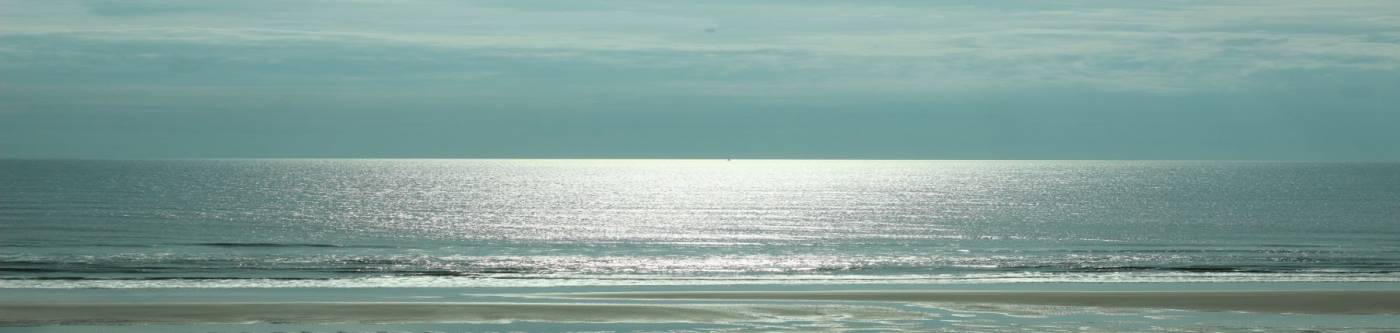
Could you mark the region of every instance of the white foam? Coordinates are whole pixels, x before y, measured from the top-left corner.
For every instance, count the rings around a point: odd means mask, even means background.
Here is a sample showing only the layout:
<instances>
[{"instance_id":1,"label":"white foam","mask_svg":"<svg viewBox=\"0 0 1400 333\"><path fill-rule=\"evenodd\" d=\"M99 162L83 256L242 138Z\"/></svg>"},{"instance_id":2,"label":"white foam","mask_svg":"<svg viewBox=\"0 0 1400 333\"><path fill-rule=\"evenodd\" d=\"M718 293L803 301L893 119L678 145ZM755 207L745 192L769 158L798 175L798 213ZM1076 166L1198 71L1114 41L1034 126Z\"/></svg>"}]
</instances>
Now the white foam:
<instances>
[{"instance_id":1,"label":"white foam","mask_svg":"<svg viewBox=\"0 0 1400 333\"><path fill-rule=\"evenodd\" d=\"M1315 273L1188 273L1182 272L1072 273L1014 272L989 274L895 275L746 275L738 276L578 275L499 275L487 278L477 277L384 277L295 280L265 279L131 280L0 280L0 288L106 288L111 289L134 288L368 288L401 287L405 288L516 287L625 286L730 285L850 285L873 284L980 284L1003 283L1186 283L1209 282L1400 282L1400 273L1361 273L1339 274Z\"/></svg>"}]
</instances>

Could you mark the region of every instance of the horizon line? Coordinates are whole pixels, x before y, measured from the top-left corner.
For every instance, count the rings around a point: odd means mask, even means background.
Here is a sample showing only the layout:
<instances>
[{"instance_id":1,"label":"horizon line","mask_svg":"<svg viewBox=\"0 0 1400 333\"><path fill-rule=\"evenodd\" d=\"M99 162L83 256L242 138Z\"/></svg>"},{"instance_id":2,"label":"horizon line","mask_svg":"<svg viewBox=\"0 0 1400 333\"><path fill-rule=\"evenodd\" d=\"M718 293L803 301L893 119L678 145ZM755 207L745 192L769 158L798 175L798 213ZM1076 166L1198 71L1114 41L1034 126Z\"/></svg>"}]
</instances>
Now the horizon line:
<instances>
[{"instance_id":1,"label":"horizon line","mask_svg":"<svg viewBox=\"0 0 1400 333\"><path fill-rule=\"evenodd\" d=\"M759 157L754 158L732 157L0 157L0 160L17 161L207 161L230 160L593 160L597 161L614 160L620 161L631 160L639 160L662 161L666 160L687 161L861 161L946 161L950 162L963 161L1067 161L1178 162L1352 162L1393 163L1400 162L1400 159L1376 159L1372 160L1356 159L1182 159L1134 159L1130 158L1062 159L1007 158L1001 159L913 158L845 158L841 157L803 158Z\"/></svg>"}]
</instances>

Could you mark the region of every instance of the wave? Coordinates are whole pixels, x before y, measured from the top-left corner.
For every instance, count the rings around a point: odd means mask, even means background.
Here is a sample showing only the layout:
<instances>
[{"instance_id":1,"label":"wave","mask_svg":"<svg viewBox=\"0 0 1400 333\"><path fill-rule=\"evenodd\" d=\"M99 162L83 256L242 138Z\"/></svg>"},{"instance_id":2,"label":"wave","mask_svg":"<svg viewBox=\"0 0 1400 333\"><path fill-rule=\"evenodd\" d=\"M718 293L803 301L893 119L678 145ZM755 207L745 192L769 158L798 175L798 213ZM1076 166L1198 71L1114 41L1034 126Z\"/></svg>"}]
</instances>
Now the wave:
<instances>
[{"instance_id":1,"label":"wave","mask_svg":"<svg viewBox=\"0 0 1400 333\"><path fill-rule=\"evenodd\" d=\"M344 247L340 245L330 244L300 243L245 243L223 242L211 242L209 243L193 243L179 244L182 245L207 246L216 247L302 247L325 248L333 248Z\"/></svg>"},{"instance_id":2,"label":"wave","mask_svg":"<svg viewBox=\"0 0 1400 333\"><path fill-rule=\"evenodd\" d=\"M195 246L217 247L232 248L403 248L398 246L372 245L357 245L335 244L313 243L284 243L262 242L206 242L202 243L176 243L172 245Z\"/></svg>"},{"instance_id":3,"label":"wave","mask_svg":"<svg viewBox=\"0 0 1400 333\"><path fill-rule=\"evenodd\" d=\"M0 272L20 278L29 277L75 276L100 278L119 277L193 277L230 276L254 278L346 278L369 277L477 277L570 274L601 276L624 274L706 276L739 275L867 275L1025 273L1241 273L1276 274L1322 272L1342 274L1386 274L1400 272L1400 262L1380 259L1327 260L1286 256L1244 259L1234 258L1120 258L1116 260L1085 260L1079 257L905 257L777 256L621 256L614 257L552 256L316 255L299 257L263 256L137 255L85 256L0 256Z\"/></svg>"},{"instance_id":4,"label":"wave","mask_svg":"<svg viewBox=\"0 0 1400 333\"><path fill-rule=\"evenodd\" d=\"M171 246L184 246L230 248L344 248L348 249L361 248L396 249L403 249L408 247L400 246L382 245L348 244L306 243L249 242L194 242L192 243L169 243L147 244L99 243L90 243L72 244L72 246L107 248L157 248ZM21 243L14 243L8 244L0 243L0 248L51 248L56 245L52 243L33 244Z\"/></svg>"},{"instance_id":5,"label":"wave","mask_svg":"<svg viewBox=\"0 0 1400 333\"><path fill-rule=\"evenodd\" d=\"M146 277L99 277L77 276L42 276L38 277L0 277L0 280L20 281L27 280L54 280L77 281L214 281L237 280L274 281L280 280L285 281L316 280L333 280L336 278L317 278L295 277L254 277L232 276L212 276L208 277L198 276L168 276Z\"/></svg>"},{"instance_id":6,"label":"wave","mask_svg":"<svg viewBox=\"0 0 1400 333\"><path fill-rule=\"evenodd\" d=\"M1179 266L1175 265L1153 266L1092 266L1058 265L1023 266L996 267L997 270L1014 271L1030 271L1053 272L1082 273L1092 272L1103 273L1130 272L1175 272L1198 273L1287 273L1324 271L1344 273L1400 273L1400 268L1391 262L1386 264L1364 265L1349 264L1343 265L1271 265L1267 266L1247 265L1195 265Z\"/></svg>"},{"instance_id":7,"label":"wave","mask_svg":"<svg viewBox=\"0 0 1400 333\"><path fill-rule=\"evenodd\" d=\"M1132 273L1020 273L995 274L877 275L754 275L720 276L617 275L605 276L569 275L512 275L468 277L452 276L361 277L355 278L284 278L206 277L99 278L83 277L23 278L0 278L0 289L25 288L50 289L88 288L113 289L144 288L475 288L482 287L503 288L526 287L719 285L882 285L1071 283L1244 283L1273 282L1326 283L1400 283L1400 274L1355 274L1309 273L1270 274L1250 273L1194 273L1172 272Z\"/></svg>"}]
</instances>

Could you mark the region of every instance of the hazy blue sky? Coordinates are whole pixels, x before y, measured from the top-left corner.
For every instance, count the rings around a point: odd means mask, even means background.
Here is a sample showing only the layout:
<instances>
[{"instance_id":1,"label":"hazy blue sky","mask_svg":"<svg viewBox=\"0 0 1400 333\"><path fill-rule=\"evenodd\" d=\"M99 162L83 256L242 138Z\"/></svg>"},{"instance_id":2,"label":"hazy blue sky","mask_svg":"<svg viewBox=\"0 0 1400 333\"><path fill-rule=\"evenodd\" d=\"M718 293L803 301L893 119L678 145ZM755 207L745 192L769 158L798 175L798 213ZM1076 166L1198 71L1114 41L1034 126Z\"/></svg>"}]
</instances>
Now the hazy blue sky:
<instances>
[{"instance_id":1,"label":"hazy blue sky","mask_svg":"<svg viewBox=\"0 0 1400 333\"><path fill-rule=\"evenodd\" d=\"M1007 159L1400 159L1400 1L875 1L442 1L0 0L0 157L721 157Z\"/></svg>"}]
</instances>

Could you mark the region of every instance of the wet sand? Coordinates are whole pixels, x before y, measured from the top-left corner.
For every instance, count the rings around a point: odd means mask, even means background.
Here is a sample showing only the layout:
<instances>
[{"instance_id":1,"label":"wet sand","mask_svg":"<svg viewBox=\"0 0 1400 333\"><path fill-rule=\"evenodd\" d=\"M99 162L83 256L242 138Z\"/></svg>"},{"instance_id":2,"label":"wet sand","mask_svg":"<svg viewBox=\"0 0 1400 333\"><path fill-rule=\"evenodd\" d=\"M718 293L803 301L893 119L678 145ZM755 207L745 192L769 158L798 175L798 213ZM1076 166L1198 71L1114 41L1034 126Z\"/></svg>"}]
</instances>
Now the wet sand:
<instances>
[{"instance_id":1,"label":"wet sand","mask_svg":"<svg viewBox=\"0 0 1400 333\"><path fill-rule=\"evenodd\" d=\"M313 302L309 303L193 303L135 304L0 304L0 326L87 325L251 323L299 324L352 323L366 324L387 323L504 323L520 321L561 322L680 322L709 323L830 319L834 318L863 319L920 319L923 315L883 307L831 305L686 305L518 303L430 303L426 302L372 303Z\"/></svg>"},{"instance_id":2,"label":"wet sand","mask_svg":"<svg viewBox=\"0 0 1400 333\"><path fill-rule=\"evenodd\" d=\"M238 323L504 323L522 321L555 322L682 322L707 323L841 319L910 320L924 319L924 314L898 309L901 304L1002 304L1164 309L1312 314L1400 314L1400 291L1113 291L793 291L622 292L524 294L537 303L432 302L250 302L146 303L0 303L0 326ZM679 304L690 299L701 304ZM666 303L634 303L662 300Z\"/></svg>"},{"instance_id":3,"label":"wet sand","mask_svg":"<svg viewBox=\"0 0 1400 333\"><path fill-rule=\"evenodd\" d=\"M565 297L599 299L696 300L785 300L840 301L989 303L1010 304L1106 307L1119 308L1153 308L1210 311L1235 311L1273 313L1325 314L1400 314L1400 291L1146 291L1142 292L1124 291L1076 291L1070 292L1036 291L844 291L819 292L629 292L560 294Z\"/></svg>"}]
</instances>

